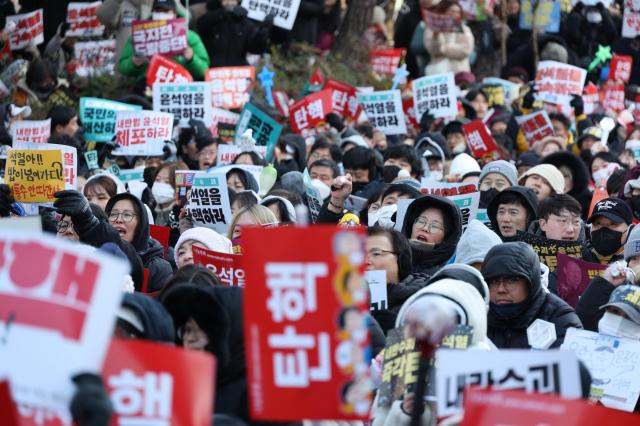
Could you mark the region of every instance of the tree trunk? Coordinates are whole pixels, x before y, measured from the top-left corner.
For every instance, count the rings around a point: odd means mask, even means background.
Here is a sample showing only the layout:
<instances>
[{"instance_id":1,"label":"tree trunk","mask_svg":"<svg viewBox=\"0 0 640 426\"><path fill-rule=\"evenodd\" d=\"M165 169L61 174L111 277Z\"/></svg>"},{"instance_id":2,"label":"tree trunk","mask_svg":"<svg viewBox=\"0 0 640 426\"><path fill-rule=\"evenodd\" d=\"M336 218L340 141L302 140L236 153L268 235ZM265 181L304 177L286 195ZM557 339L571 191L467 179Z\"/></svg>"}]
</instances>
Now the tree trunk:
<instances>
[{"instance_id":1,"label":"tree trunk","mask_svg":"<svg viewBox=\"0 0 640 426\"><path fill-rule=\"evenodd\" d=\"M345 62L351 64L365 64L369 62L369 50L364 45L364 33L371 24L373 9L375 4L374 0L350 0L345 17L340 27L336 42L332 50L331 54L339 57Z\"/></svg>"}]
</instances>

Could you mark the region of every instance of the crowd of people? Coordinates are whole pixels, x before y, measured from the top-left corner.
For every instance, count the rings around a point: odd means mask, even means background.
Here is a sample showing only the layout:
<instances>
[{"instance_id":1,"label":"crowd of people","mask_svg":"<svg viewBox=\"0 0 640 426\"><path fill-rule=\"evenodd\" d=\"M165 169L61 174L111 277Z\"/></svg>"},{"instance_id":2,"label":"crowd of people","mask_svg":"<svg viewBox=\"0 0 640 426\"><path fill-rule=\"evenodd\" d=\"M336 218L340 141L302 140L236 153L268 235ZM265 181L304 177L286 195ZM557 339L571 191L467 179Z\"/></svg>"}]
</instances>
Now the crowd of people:
<instances>
[{"instance_id":1,"label":"crowd of people","mask_svg":"<svg viewBox=\"0 0 640 426\"><path fill-rule=\"evenodd\" d=\"M285 127L269 162L253 149L238 154L226 176L232 217L226 236L202 226L192 217L176 183L176 170L216 171L219 147L225 143L201 121L191 119L187 128L176 127L161 156L116 156L114 142L96 143L84 137L72 67L75 38L65 36L66 1L0 0L0 43L9 43L5 17L44 8L44 44L14 51L2 59L2 78L7 90L0 108L0 140L4 154L12 145L12 127L22 120L51 119L50 142L77 149L78 188L56 192L53 205L39 210L45 232L114 254L130 264L130 277L113 336L162 342L216 355L218 364L215 397L215 424L262 424L249 417L242 311L243 288L223 286L219 276L194 261L193 246L223 253L242 253L242 229L251 226L297 226L323 224L366 227L366 269L386 271L387 307L372 312L369 327L374 340L373 366L389 331L415 320L425 328L434 327L433 318L420 309L424 300L444 299L465 313L464 325L473 326L473 347L480 350L531 349L527 331L537 319L553 324L556 338L547 349L560 348L570 327L640 341L640 232L634 227L640 220L640 116L633 110L640 107L640 36L622 37L623 2L579 2L561 13L560 30L552 34L519 28L520 0L472 2L478 13L472 15L455 0L405 0L392 26L385 15L385 4L376 5L362 48L404 47L409 79L453 71L458 92L458 115L444 120L427 111L402 135L386 135L363 115L356 121L332 111L314 134L303 136L292 131L285 115L252 92L251 103ZM109 36L117 39L115 79L135 83L131 92L114 99L152 109L145 82L149 58L133 53L131 21L190 16L186 49L170 59L186 68L194 80L203 80L208 67L246 66L248 55L265 53L272 48L286 52L292 42L309 43L322 55L334 45L347 5L334 0L302 0L292 31L273 26L273 14L260 22L250 19L238 0L191 1L188 8L178 0L104 0L95 13ZM535 82L537 62L551 60L588 69L587 82L601 88L607 80L607 61L590 67L599 46L610 46L613 53L633 57L623 111L605 110L597 103L586 113L584 96L575 93L563 109L538 99ZM572 307L562 289L570 284L559 279L556 263L535 249L543 245L579 246L574 258L605 266L603 273L593 278ZM486 217L466 217L454 200L430 192L429 183L473 186L479 194L478 211L486 212ZM463 125L482 118L498 148L494 158L474 158ZM371 408L371 425L409 425L413 400L409 394L386 410ZM554 133L531 144L515 118L541 110L547 110ZM108 425L109 409L88 410L82 382L71 410L79 425ZM481 81L488 77L499 77L518 86L518 96L497 104ZM24 216L25 212L9 185L0 185L0 217ZM459 31L444 34L424 25L426 12L448 15L461 25ZM277 175L271 186L236 164L262 166ZM150 224L171 228L167 251L150 233ZM112 169L144 171L142 181L124 183ZM429 406L423 414L422 424L434 424L438 414ZM98 167L91 167L84 154L91 149L98 150ZM314 213L308 187L320 196L321 207ZM413 200L404 211L402 200ZM402 96L412 93L407 83Z\"/></svg>"}]
</instances>

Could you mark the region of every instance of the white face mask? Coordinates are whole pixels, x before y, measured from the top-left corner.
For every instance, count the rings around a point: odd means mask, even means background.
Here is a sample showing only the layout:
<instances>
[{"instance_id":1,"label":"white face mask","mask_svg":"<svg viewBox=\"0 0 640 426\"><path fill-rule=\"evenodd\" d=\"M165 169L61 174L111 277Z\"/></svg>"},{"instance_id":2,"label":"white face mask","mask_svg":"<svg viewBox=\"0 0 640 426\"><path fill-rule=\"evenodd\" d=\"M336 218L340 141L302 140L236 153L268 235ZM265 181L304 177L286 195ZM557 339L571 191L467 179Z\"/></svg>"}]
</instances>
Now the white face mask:
<instances>
[{"instance_id":1,"label":"white face mask","mask_svg":"<svg viewBox=\"0 0 640 426\"><path fill-rule=\"evenodd\" d=\"M173 201L174 197L174 191L173 187L169 184L160 182L154 182L152 189L152 194L155 200L160 204L165 204Z\"/></svg>"},{"instance_id":2,"label":"white face mask","mask_svg":"<svg viewBox=\"0 0 640 426\"><path fill-rule=\"evenodd\" d=\"M388 229L393 228L394 224L391 220L391 216L397 211L397 205L389 205L379 208L375 213L368 213L368 226L374 226L376 223ZM386 225L390 224L390 227L383 225L383 221Z\"/></svg>"},{"instance_id":3,"label":"white face mask","mask_svg":"<svg viewBox=\"0 0 640 426\"><path fill-rule=\"evenodd\" d=\"M598 324L598 329L599 333L617 337L633 339L634 340L640 340L640 326L634 322L621 316L608 312L606 312Z\"/></svg>"},{"instance_id":4,"label":"white face mask","mask_svg":"<svg viewBox=\"0 0 640 426\"><path fill-rule=\"evenodd\" d=\"M431 170L429 173L429 178L430 178L437 181L442 181L443 177L443 172L440 170Z\"/></svg>"},{"instance_id":5,"label":"white face mask","mask_svg":"<svg viewBox=\"0 0 640 426\"><path fill-rule=\"evenodd\" d=\"M174 14L170 12L152 12L152 20L170 20L175 18Z\"/></svg>"},{"instance_id":6,"label":"white face mask","mask_svg":"<svg viewBox=\"0 0 640 426\"><path fill-rule=\"evenodd\" d=\"M466 149L467 145L464 143L460 143L455 146L454 146L452 151L453 151L454 154L458 154L464 152Z\"/></svg>"}]
</instances>

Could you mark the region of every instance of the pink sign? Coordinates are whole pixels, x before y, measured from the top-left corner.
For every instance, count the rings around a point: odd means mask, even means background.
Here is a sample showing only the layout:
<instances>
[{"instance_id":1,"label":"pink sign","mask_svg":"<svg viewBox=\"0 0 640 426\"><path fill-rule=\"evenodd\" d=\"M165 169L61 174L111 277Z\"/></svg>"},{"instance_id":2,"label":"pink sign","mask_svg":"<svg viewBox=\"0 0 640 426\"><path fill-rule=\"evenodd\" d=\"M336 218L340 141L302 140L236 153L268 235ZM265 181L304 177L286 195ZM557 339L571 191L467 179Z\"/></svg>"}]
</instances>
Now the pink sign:
<instances>
[{"instance_id":1,"label":"pink sign","mask_svg":"<svg viewBox=\"0 0 640 426\"><path fill-rule=\"evenodd\" d=\"M178 18L170 20L157 20L133 21L132 26L132 36L134 52L138 55L143 56L150 57L156 54L161 54L171 56L177 56L182 54L187 45L187 28L185 18Z\"/></svg>"}]
</instances>

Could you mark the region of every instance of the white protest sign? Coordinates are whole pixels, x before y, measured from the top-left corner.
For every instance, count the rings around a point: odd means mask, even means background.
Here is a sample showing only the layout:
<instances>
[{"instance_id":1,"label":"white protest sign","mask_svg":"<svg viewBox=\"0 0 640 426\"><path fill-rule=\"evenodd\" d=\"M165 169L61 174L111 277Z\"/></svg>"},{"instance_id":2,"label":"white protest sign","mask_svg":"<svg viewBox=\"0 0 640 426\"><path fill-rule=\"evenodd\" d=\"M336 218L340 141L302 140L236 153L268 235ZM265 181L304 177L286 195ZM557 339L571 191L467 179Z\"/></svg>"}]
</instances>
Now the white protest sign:
<instances>
[{"instance_id":1,"label":"white protest sign","mask_svg":"<svg viewBox=\"0 0 640 426\"><path fill-rule=\"evenodd\" d=\"M116 143L120 146L111 153L114 155L139 155L146 156L163 154L164 140L171 140L173 125L173 115L168 113L143 110L138 111L118 111L116 114Z\"/></svg>"},{"instance_id":2,"label":"white protest sign","mask_svg":"<svg viewBox=\"0 0 640 426\"><path fill-rule=\"evenodd\" d=\"M386 274L386 270L367 270L365 273L365 280L368 285L370 293L370 310L373 311L388 309L388 302L387 289Z\"/></svg>"},{"instance_id":3,"label":"white protest sign","mask_svg":"<svg viewBox=\"0 0 640 426\"><path fill-rule=\"evenodd\" d=\"M228 136L219 130L221 130L219 125L222 123L230 125L233 125L234 131L233 136L235 136L235 126L236 126L240 116L240 114L234 113L221 108L215 108L215 107L211 109L211 113L209 117L210 122L205 121L205 125L209 128L212 133L212 135L217 136L224 140L225 142L234 140L234 137L226 137Z\"/></svg>"},{"instance_id":4,"label":"white protest sign","mask_svg":"<svg viewBox=\"0 0 640 426\"><path fill-rule=\"evenodd\" d=\"M269 15L274 15L273 25L283 28L287 30L291 30L294 24L297 15L301 0L242 0L241 6L248 11L248 17L258 21L264 21L265 17Z\"/></svg>"},{"instance_id":5,"label":"white protest sign","mask_svg":"<svg viewBox=\"0 0 640 426\"><path fill-rule=\"evenodd\" d=\"M545 102L557 104L569 104L572 94L582 95L587 72L586 70L570 65L554 61L543 61L538 64L535 80L538 91L536 98Z\"/></svg>"},{"instance_id":6,"label":"white protest sign","mask_svg":"<svg viewBox=\"0 0 640 426\"><path fill-rule=\"evenodd\" d=\"M636 0L625 0L624 3L623 26L622 29L622 37L629 38L635 38L640 32L640 3Z\"/></svg>"},{"instance_id":7,"label":"white protest sign","mask_svg":"<svg viewBox=\"0 0 640 426\"><path fill-rule=\"evenodd\" d=\"M0 266L0 306L4 307L0 326L3 338L0 344L0 377L6 377L11 381L12 395L17 403L67 411L72 394L76 390L69 377L81 372L99 372L115 323L115 315L122 296L121 284L129 270L128 264L107 254L100 254L83 246L45 234L5 230L0 237L0 254L4 261Z\"/></svg>"},{"instance_id":8,"label":"white protest sign","mask_svg":"<svg viewBox=\"0 0 640 426\"><path fill-rule=\"evenodd\" d=\"M212 173L207 173L199 172L194 177L188 207L189 214L196 224L210 228L214 230L222 235L226 235L227 231L232 219L231 209L228 192L226 176L224 172L217 171Z\"/></svg>"},{"instance_id":9,"label":"white protest sign","mask_svg":"<svg viewBox=\"0 0 640 426\"><path fill-rule=\"evenodd\" d=\"M407 130L402 105L400 90L389 90L369 93L358 93L357 98L370 122L383 133L387 135L395 135L406 134Z\"/></svg>"},{"instance_id":10,"label":"white protest sign","mask_svg":"<svg viewBox=\"0 0 640 426\"><path fill-rule=\"evenodd\" d=\"M199 120L205 123L211 122L211 91L208 83L204 82L191 82L187 83L157 83L153 85L153 107L154 111L160 111L174 114L175 118L179 119L179 126L182 128L189 128L189 120L194 119Z\"/></svg>"},{"instance_id":11,"label":"white protest sign","mask_svg":"<svg viewBox=\"0 0 640 426\"><path fill-rule=\"evenodd\" d=\"M45 120L23 120L14 122L11 126L12 138L14 144L17 142L32 142L44 144L47 142L50 136L51 124L51 119L47 119Z\"/></svg>"},{"instance_id":12,"label":"white protest sign","mask_svg":"<svg viewBox=\"0 0 640 426\"><path fill-rule=\"evenodd\" d=\"M536 142L553 135L553 127L547 112L544 110L540 110L531 114L515 117L516 121L522 130L527 140L531 146Z\"/></svg>"},{"instance_id":13,"label":"white protest sign","mask_svg":"<svg viewBox=\"0 0 640 426\"><path fill-rule=\"evenodd\" d=\"M7 26L4 28L7 28L9 23L13 23L15 25L15 29L9 33L9 45L11 50L23 49L31 44L38 45L44 42L43 9L39 9L32 12L23 14L8 16L6 18Z\"/></svg>"},{"instance_id":14,"label":"white protest sign","mask_svg":"<svg viewBox=\"0 0 640 426\"><path fill-rule=\"evenodd\" d=\"M495 389L516 389L543 394L554 393L566 398L579 398L582 394L577 356L569 351L556 351L505 350L495 351L471 350L464 351L441 349L436 352L436 391L438 416L444 417L461 412L463 405L463 391L470 386L491 387Z\"/></svg>"},{"instance_id":15,"label":"white protest sign","mask_svg":"<svg viewBox=\"0 0 640 426\"><path fill-rule=\"evenodd\" d=\"M413 91L415 114L418 121L427 110L436 118L456 116L457 112L456 89L454 78L454 73L449 73L439 74L422 77L413 81Z\"/></svg>"},{"instance_id":16,"label":"white protest sign","mask_svg":"<svg viewBox=\"0 0 640 426\"><path fill-rule=\"evenodd\" d=\"M105 29L105 26L101 24L96 15L96 10L103 3L100 1L96 1L91 3L82 3L72 2L68 4L66 21L69 25L69 29L65 33L65 37L75 36L79 37L102 36Z\"/></svg>"},{"instance_id":17,"label":"white protest sign","mask_svg":"<svg viewBox=\"0 0 640 426\"><path fill-rule=\"evenodd\" d=\"M238 145L224 144L218 144L217 158L216 165L220 166L232 164L236 157L241 153L246 151L242 147ZM267 148L266 146L255 146L253 150L257 153L263 158L265 157Z\"/></svg>"},{"instance_id":18,"label":"white protest sign","mask_svg":"<svg viewBox=\"0 0 640 426\"><path fill-rule=\"evenodd\" d=\"M77 166L78 162L77 155L77 149L74 147L64 145L47 143L43 144L32 142L14 142L13 148L21 150L58 150L62 151L63 168L65 184L65 189L77 189Z\"/></svg>"},{"instance_id":19,"label":"white protest sign","mask_svg":"<svg viewBox=\"0 0 640 426\"><path fill-rule=\"evenodd\" d=\"M640 341L603 335L591 331L569 328L567 332L561 349L572 351L585 363L592 376L591 397L597 399L605 406L622 410L632 412L640 395Z\"/></svg>"},{"instance_id":20,"label":"white protest sign","mask_svg":"<svg viewBox=\"0 0 640 426\"><path fill-rule=\"evenodd\" d=\"M412 199L399 199L397 202L398 207L397 208L396 216L396 220L394 228L395 229L401 232L402 231L402 227L407 210L409 206L414 200Z\"/></svg>"},{"instance_id":21,"label":"white protest sign","mask_svg":"<svg viewBox=\"0 0 640 426\"><path fill-rule=\"evenodd\" d=\"M107 73L112 74L115 69L115 57L116 43L115 39L104 40L83 42L76 42L74 45L74 57L76 61L74 71L76 75L83 77L106 74Z\"/></svg>"}]
</instances>

